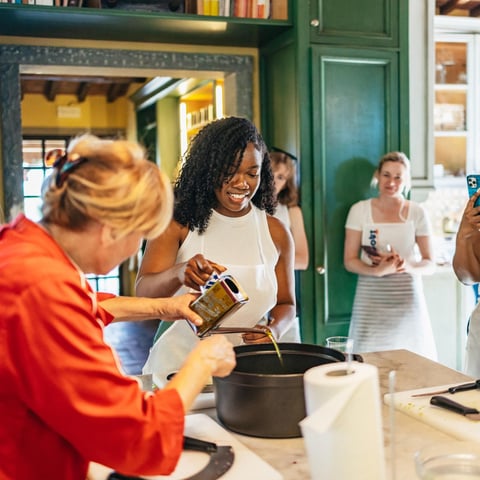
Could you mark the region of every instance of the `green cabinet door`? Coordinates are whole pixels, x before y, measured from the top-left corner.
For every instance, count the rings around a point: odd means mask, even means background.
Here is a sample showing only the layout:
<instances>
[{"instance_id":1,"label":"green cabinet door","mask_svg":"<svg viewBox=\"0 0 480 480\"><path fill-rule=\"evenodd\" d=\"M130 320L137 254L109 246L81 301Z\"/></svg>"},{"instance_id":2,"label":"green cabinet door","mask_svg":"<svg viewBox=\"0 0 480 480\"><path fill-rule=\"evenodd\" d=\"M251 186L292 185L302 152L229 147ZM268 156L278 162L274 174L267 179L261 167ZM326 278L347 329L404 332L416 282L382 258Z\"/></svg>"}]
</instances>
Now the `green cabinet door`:
<instances>
[{"instance_id":1,"label":"green cabinet door","mask_svg":"<svg viewBox=\"0 0 480 480\"><path fill-rule=\"evenodd\" d=\"M399 148L399 56L396 52L366 49L347 49L325 46L313 46L311 50L312 92L311 104L313 145L312 149L313 207L312 224L314 273L309 279L314 284L304 290L313 292L313 298L309 293L303 300L304 311L313 312L313 318L303 322L305 340L323 343L324 338L331 335L347 334L357 276L347 272L343 266L344 223L350 206L355 202L371 195L370 183L377 161L384 152Z\"/></svg>"},{"instance_id":2,"label":"green cabinet door","mask_svg":"<svg viewBox=\"0 0 480 480\"><path fill-rule=\"evenodd\" d=\"M317 43L341 44L378 46L391 48L399 46L399 36L398 19L401 15L400 9L408 9L408 0L312 0L310 4L310 24L311 30L310 41Z\"/></svg>"}]
</instances>

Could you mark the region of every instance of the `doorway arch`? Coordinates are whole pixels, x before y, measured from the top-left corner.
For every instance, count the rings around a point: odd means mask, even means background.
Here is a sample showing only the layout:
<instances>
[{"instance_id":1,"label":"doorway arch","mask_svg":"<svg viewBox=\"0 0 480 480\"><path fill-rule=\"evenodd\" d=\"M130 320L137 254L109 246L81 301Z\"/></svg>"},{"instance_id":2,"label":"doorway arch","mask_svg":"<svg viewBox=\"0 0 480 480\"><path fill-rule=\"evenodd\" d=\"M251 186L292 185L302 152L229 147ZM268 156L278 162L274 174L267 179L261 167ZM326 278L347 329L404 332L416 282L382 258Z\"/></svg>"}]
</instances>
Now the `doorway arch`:
<instances>
[{"instance_id":1,"label":"doorway arch","mask_svg":"<svg viewBox=\"0 0 480 480\"><path fill-rule=\"evenodd\" d=\"M126 70L154 76L162 75L166 72L182 72L182 76L197 75L201 72L223 74L226 87L230 93L226 108L226 114L253 118L253 56L247 55L190 53L181 52L132 50L11 45L0 45L0 52L0 124L0 175L3 191L3 202L6 220L10 219L15 207L23 207L22 133L20 76L22 72L33 68L43 71L60 71L66 68L84 69L97 76L101 70L108 69L110 76L117 68L120 76Z\"/></svg>"}]
</instances>

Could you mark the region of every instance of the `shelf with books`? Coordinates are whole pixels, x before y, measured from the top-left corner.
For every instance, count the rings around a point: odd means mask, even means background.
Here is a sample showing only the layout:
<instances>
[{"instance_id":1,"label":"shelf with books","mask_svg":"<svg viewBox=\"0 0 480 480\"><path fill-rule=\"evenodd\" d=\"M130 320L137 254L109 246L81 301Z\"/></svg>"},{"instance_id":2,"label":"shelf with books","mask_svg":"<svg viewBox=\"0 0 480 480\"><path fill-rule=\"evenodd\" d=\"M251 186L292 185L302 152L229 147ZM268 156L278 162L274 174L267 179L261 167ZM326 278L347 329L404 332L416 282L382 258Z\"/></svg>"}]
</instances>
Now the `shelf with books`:
<instances>
[{"instance_id":1,"label":"shelf with books","mask_svg":"<svg viewBox=\"0 0 480 480\"><path fill-rule=\"evenodd\" d=\"M224 101L224 84L223 79L201 81L179 98L180 126L181 136L181 150L183 154L186 150L191 140L203 126L216 119L223 117L224 113L223 109Z\"/></svg>"},{"instance_id":2,"label":"shelf with books","mask_svg":"<svg viewBox=\"0 0 480 480\"><path fill-rule=\"evenodd\" d=\"M185 0L185 12L206 15L246 18L270 19L279 20L288 20L288 0Z\"/></svg>"},{"instance_id":3,"label":"shelf with books","mask_svg":"<svg viewBox=\"0 0 480 480\"><path fill-rule=\"evenodd\" d=\"M156 42L182 44L213 45L248 47L260 47L284 32L292 28L292 22L287 20L229 17L183 13L145 10L132 10L120 8L101 8L75 7L65 8L40 5L0 3L0 35L15 36L122 41ZM85 3L93 0L84 0Z\"/></svg>"}]
</instances>

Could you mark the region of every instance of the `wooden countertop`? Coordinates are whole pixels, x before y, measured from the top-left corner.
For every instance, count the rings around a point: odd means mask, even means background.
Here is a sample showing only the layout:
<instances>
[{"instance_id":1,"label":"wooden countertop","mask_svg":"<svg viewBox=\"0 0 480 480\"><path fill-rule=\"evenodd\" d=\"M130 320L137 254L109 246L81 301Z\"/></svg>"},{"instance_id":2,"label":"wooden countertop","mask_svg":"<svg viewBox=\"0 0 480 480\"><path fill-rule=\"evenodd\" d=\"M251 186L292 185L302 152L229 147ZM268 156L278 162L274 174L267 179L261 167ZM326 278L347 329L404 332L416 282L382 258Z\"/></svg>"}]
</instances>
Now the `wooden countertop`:
<instances>
[{"instance_id":1,"label":"wooden countertop","mask_svg":"<svg viewBox=\"0 0 480 480\"><path fill-rule=\"evenodd\" d=\"M406 350L361 353L365 363L375 365L379 370L380 387L383 421L386 463L388 480L392 480L391 441L395 440L395 478L399 480L416 478L413 456L416 451L425 445L451 439L448 435L414 419L401 412L394 411L395 438L392 439L390 429L390 408L383 403L383 395L389 391L389 373L395 370L396 392L463 382L470 380L468 376ZM303 438L283 439L271 439L251 437L232 433L243 444L262 458L283 475L284 480L306 480L311 479ZM215 409L197 410L191 413L205 413L216 419ZM147 390L151 386L151 376L140 376ZM100 475L90 477L103 480L106 475Z\"/></svg>"}]
</instances>

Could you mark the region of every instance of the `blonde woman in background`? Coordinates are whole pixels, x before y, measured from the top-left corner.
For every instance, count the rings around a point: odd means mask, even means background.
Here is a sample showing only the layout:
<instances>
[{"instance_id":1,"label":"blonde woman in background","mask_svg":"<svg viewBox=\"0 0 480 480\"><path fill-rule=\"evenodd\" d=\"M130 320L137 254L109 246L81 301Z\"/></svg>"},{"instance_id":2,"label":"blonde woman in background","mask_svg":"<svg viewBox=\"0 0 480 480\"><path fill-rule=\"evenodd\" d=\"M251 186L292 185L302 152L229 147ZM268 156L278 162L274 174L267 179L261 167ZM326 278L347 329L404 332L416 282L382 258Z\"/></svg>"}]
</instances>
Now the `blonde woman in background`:
<instances>
[{"instance_id":1,"label":"blonde woman in background","mask_svg":"<svg viewBox=\"0 0 480 480\"><path fill-rule=\"evenodd\" d=\"M410 188L410 161L403 152L390 152L382 157L374 175L374 181L378 188L378 197L354 203L349 212L345 227L344 264L347 270L358 275L349 334L354 340L354 351L362 352L397 349L406 349L436 360L436 348L423 290L421 275L433 273L435 267L432 255L431 228L427 215L420 205L406 199L404 195Z\"/></svg>"},{"instance_id":2,"label":"blonde woman in background","mask_svg":"<svg viewBox=\"0 0 480 480\"><path fill-rule=\"evenodd\" d=\"M309 259L309 252L302 211L298 203L299 199L297 182L296 157L289 153L275 147L272 147L270 155L274 177L275 191L276 197L278 202L274 216L280 219L290 230L293 237L295 248L295 270L307 270Z\"/></svg>"},{"instance_id":3,"label":"blonde woman in background","mask_svg":"<svg viewBox=\"0 0 480 480\"><path fill-rule=\"evenodd\" d=\"M143 391L136 379L124 376L114 351L103 340L103 327L115 320L139 320L159 317L170 320L185 318L201 325L201 319L188 307L197 295L184 295L173 299L118 297L109 298L93 292L85 277L86 273L105 274L138 251L142 238L154 238L163 232L171 218L173 198L169 182L156 165L146 159L143 149L134 142L101 140L88 135L74 139L66 153L56 150L53 155L55 160L53 173L43 188L42 220L37 224L20 215L9 224L0 226L0 301L2 307L0 345L1 356L0 369L0 478L7 480L85 480L90 461L100 463L128 475L164 475L173 472L183 448L184 414L212 375L227 375L235 365L233 349L225 337L212 337L199 344L188 356L179 372L163 390L152 393Z\"/></svg>"}]
</instances>

